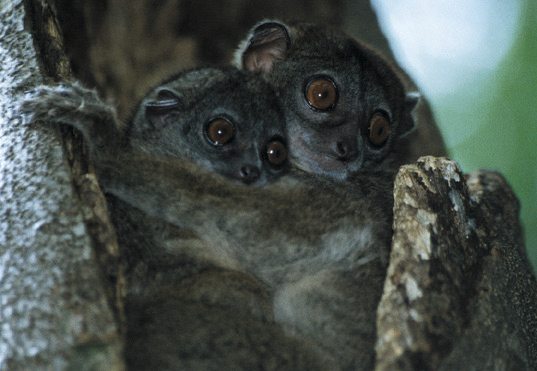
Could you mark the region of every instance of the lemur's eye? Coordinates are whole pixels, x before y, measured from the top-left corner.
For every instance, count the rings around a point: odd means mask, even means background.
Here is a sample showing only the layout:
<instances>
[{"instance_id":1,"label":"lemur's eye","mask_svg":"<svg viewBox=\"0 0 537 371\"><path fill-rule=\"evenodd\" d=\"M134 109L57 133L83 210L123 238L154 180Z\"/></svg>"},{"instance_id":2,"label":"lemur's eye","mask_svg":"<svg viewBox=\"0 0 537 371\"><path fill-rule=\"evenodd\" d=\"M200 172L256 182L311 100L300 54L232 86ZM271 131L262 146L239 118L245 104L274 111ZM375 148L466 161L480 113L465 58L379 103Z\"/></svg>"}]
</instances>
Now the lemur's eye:
<instances>
[{"instance_id":1,"label":"lemur's eye","mask_svg":"<svg viewBox=\"0 0 537 371\"><path fill-rule=\"evenodd\" d=\"M389 127L389 121L387 117L383 114L378 112L373 115L370 121L367 135L369 140L373 145L377 146L381 146L385 144L388 138L390 128Z\"/></svg>"},{"instance_id":2,"label":"lemur's eye","mask_svg":"<svg viewBox=\"0 0 537 371\"><path fill-rule=\"evenodd\" d=\"M336 86L331 80L326 77L316 77L309 82L306 86L305 91L305 96L307 101L310 106L316 109L321 110L328 110L332 108L336 105L338 98L338 91Z\"/></svg>"},{"instance_id":3,"label":"lemur's eye","mask_svg":"<svg viewBox=\"0 0 537 371\"><path fill-rule=\"evenodd\" d=\"M226 144L232 140L234 136L234 128L232 124L227 120L222 118L218 118L208 123L205 129L206 136L210 143L214 145L222 145Z\"/></svg>"},{"instance_id":4,"label":"lemur's eye","mask_svg":"<svg viewBox=\"0 0 537 371\"><path fill-rule=\"evenodd\" d=\"M267 144L266 154L268 162L273 165L276 166L282 165L285 161L287 157L287 150L285 144L280 141L281 140L274 139Z\"/></svg>"}]
</instances>

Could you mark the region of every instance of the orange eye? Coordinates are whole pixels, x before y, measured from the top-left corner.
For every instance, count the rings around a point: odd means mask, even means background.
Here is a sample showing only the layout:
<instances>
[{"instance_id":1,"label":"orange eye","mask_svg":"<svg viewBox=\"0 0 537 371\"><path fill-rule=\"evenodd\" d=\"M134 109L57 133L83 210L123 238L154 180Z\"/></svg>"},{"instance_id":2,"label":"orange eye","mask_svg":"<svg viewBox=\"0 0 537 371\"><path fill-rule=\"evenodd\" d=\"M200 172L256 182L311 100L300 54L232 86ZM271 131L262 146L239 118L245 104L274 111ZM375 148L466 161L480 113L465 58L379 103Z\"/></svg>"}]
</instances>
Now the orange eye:
<instances>
[{"instance_id":1,"label":"orange eye","mask_svg":"<svg viewBox=\"0 0 537 371\"><path fill-rule=\"evenodd\" d=\"M389 123L387 118L383 114L377 113L371 119L369 129L369 139L372 144L376 146L380 146L384 145L387 140L389 133Z\"/></svg>"},{"instance_id":2,"label":"orange eye","mask_svg":"<svg viewBox=\"0 0 537 371\"><path fill-rule=\"evenodd\" d=\"M287 157L287 150L285 145L281 141L277 140L273 140L268 144L266 153L268 162L273 165L278 166L284 163Z\"/></svg>"},{"instance_id":3,"label":"orange eye","mask_svg":"<svg viewBox=\"0 0 537 371\"><path fill-rule=\"evenodd\" d=\"M337 101L338 95L337 89L334 83L326 78L318 78L310 81L306 87L305 94L307 100L310 106L316 109L321 110L327 110L335 106Z\"/></svg>"},{"instance_id":4,"label":"orange eye","mask_svg":"<svg viewBox=\"0 0 537 371\"><path fill-rule=\"evenodd\" d=\"M234 129L232 124L228 121L224 119L220 118L212 121L207 125L206 130L206 135L208 139L212 144L217 145L223 145L229 142L233 138L234 134Z\"/></svg>"}]
</instances>

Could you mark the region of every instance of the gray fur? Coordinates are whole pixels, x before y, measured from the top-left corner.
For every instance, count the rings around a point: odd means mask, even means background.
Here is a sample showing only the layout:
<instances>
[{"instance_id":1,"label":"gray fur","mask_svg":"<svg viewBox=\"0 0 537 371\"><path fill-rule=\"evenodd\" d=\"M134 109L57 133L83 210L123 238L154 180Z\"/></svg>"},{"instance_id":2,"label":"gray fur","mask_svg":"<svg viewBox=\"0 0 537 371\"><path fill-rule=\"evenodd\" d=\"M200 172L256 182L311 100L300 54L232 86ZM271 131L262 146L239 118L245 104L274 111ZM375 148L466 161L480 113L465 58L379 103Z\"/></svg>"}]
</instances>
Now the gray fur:
<instances>
[{"instance_id":1,"label":"gray fur","mask_svg":"<svg viewBox=\"0 0 537 371\"><path fill-rule=\"evenodd\" d=\"M415 126L411 113L417 103L418 94L407 94L402 81L389 63L372 49L341 32L319 25L298 22L286 24L275 21L266 21L255 26L248 37L240 46L235 56L234 64L240 68L262 74L274 87L281 100L285 110L290 148L290 159L293 165L308 172L321 174L338 179L346 179L356 173L371 171L388 171L395 174L399 166L409 161L408 143L404 138ZM305 100L304 89L310 79L318 75L327 76L337 85L339 94L338 103L332 108L325 111L314 110ZM390 134L384 146L373 146L367 139L368 122L376 112L381 112L390 118ZM352 151L353 156L342 155L338 149L343 144Z\"/></svg>"},{"instance_id":2,"label":"gray fur","mask_svg":"<svg viewBox=\"0 0 537 371\"><path fill-rule=\"evenodd\" d=\"M389 172L364 172L345 183L295 170L285 173L285 167L274 172L263 164L262 150L258 160L264 175L257 184L241 182L212 164L224 161L203 148L203 136L191 134L220 108L248 128L244 135L261 146L276 135L285 141L283 117L270 87L259 78L229 68L191 71L162 84L144 98L128 126L119 125L111 108L99 101L95 93L74 85L38 88L22 109L31 121L42 120L70 125L82 131L91 149L128 265L129 293L126 299L128 326L126 355L131 369L188 370L192 369L293 370L320 370L373 369L376 307L380 298L391 238L392 176ZM180 111L156 120L147 120L144 110L160 99L166 100L174 96L180 101ZM223 81L222 90L214 87Z\"/></svg>"}]
</instances>

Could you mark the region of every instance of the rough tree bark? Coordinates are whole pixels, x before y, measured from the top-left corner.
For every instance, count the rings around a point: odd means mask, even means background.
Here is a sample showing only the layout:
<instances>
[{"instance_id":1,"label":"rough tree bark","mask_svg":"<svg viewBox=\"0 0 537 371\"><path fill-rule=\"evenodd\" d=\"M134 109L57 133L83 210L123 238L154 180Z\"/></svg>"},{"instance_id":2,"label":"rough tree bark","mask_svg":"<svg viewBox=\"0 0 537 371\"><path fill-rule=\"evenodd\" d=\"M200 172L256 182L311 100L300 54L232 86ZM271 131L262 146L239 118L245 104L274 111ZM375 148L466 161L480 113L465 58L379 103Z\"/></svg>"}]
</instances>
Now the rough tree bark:
<instances>
[{"instance_id":1,"label":"rough tree bark","mask_svg":"<svg viewBox=\"0 0 537 371\"><path fill-rule=\"evenodd\" d=\"M121 301L122 279L114 233L107 216L106 207L80 140L70 131L62 132L41 126L28 128L15 113L15 104L18 96L34 86L53 80L69 80L71 76L51 11L43 0L12 1L0 0L0 370L98 370L124 370L121 356ZM378 318L377 370L534 370L537 366L537 283L524 249L517 198L500 174L483 171L464 176L452 161L429 157L400 171L395 185L394 236L392 256Z\"/></svg>"},{"instance_id":2,"label":"rough tree bark","mask_svg":"<svg viewBox=\"0 0 537 371\"><path fill-rule=\"evenodd\" d=\"M94 176L87 174L89 164L84 158L81 142L69 133L61 134L52 128L26 126L16 114L16 100L26 90L54 79L68 80L70 76L68 61L62 53L57 29L49 8L44 1L0 1L0 370L65 370L70 369L93 370L124 370L118 317L121 312L109 303L119 303L116 281L120 275L114 233L107 219L106 207ZM73 170L71 175L66 158Z\"/></svg>"},{"instance_id":3,"label":"rough tree bark","mask_svg":"<svg viewBox=\"0 0 537 371\"><path fill-rule=\"evenodd\" d=\"M455 163L444 158L424 157L417 164L403 167L398 174L395 185L394 236L391 257L383 294L378 311L377 370L535 370L537 366L537 282L525 251L523 234L519 218L519 203L511 188L499 173L478 170L465 177Z\"/></svg>"}]
</instances>

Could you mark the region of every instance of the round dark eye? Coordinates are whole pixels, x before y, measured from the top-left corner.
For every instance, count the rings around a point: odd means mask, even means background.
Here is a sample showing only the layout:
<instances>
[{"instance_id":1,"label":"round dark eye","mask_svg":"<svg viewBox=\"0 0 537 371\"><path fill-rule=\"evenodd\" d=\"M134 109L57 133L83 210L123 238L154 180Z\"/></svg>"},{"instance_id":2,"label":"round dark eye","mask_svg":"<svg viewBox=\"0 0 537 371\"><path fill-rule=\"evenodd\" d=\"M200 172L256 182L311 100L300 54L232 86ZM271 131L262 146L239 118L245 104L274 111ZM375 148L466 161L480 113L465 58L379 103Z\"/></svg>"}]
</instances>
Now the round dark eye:
<instances>
[{"instance_id":1,"label":"round dark eye","mask_svg":"<svg viewBox=\"0 0 537 371\"><path fill-rule=\"evenodd\" d=\"M307 100L309 105L316 109L321 110L327 110L335 106L338 96L338 92L336 87L333 82L326 78L317 78L310 81L306 87L305 92L305 96Z\"/></svg>"},{"instance_id":2,"label":"round dark eye","mask_svg":"<svg viewBox=\"0 0 537 371\"><path fill-rule=\"evenodd\" d=\"M389 133L389 122L386 116L380 113L376 113L371 119L369 124L368 137L371 143L376 146L381 146L385 144L387 140Z\"/></svg>"},{"instance_id":3,"label":"round dark eye","mask_svg":"<svg viewBox=\"0 0 537 371\"><path fill-rule=\"evenodd\" d=\"M268 162L274 166L278 166L284 163L287 157L287 150L285 145L281 141L277 140L273 140L268 143L266 153Z\"/></svg>"},{"instance_id":4,"label":"round dark eye","mask_svg":"<svg viewBox=\"0 0 537 371\"><path fill-rule=\"evenodd\" d=\"M214 145L223 145L231 141L234 135L234 129L232 124L228 121L222 118L218 118L210 122L206 127L206 135L209 141Z\"/></svg>"}]
</instances>

